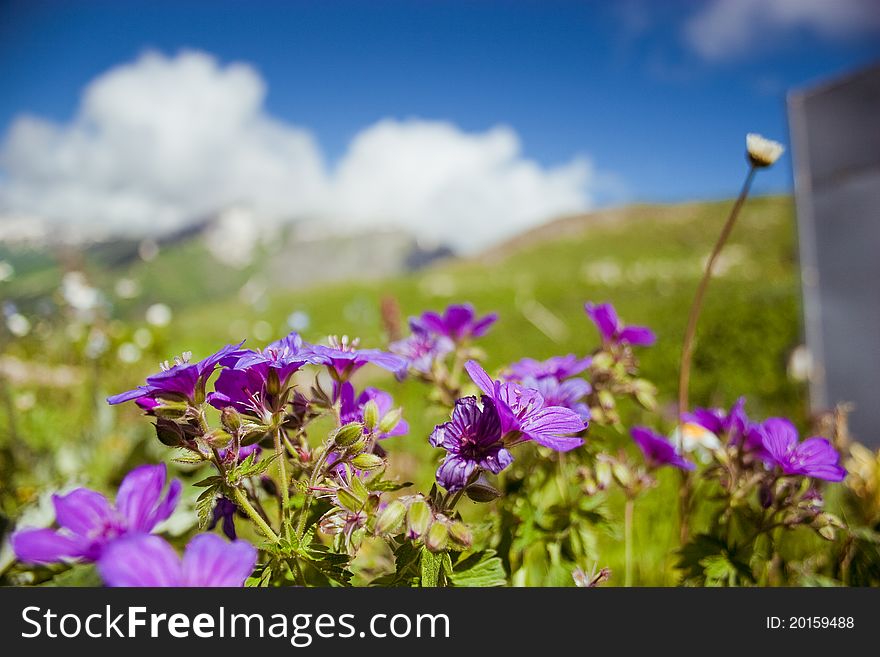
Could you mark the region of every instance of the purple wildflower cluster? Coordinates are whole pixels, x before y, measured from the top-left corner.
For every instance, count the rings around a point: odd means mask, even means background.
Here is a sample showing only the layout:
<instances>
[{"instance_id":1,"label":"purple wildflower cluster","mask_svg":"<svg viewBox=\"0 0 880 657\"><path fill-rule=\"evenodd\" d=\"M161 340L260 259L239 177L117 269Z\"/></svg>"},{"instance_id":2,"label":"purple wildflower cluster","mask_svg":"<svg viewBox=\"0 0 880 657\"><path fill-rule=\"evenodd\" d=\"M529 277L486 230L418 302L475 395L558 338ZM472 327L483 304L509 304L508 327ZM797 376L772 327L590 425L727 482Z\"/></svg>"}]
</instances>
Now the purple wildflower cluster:
<instances>
[{"instance_id":1,"label":"purple wildflower cluster","mask_svg":"<svg viewBox=\"0 0 880 657\"><path fill-rule=\"evenodd\" d=\"M507 470L499 485L514 501L528 479L543 485L563 472L564 460L547 456L583 447L589 426L621 427L614 400L625 396L652 410L656 390L639 377L634 347L652 345L657 338L648 327L623 324L612 305L587 303L584 310L600 331L601 346L587 355L570 353L539 360L525 357L500 369L498 377L490 376L478 361L484 353L473 344L496 323L495 313L479 316L469 303L409 318L410 336L391 344L388 351L361 348L357 339L331 338L328 345L308 344L295 332L258 350L234 343L195 363L185 354L146 379L145 384L107 399L111 405L133 400L154 422L161 443L180 449L191 464L211 463L217 473L194 484L204 489L196 505L201 527L215 533L195 533L181 554L156 532L175 510L181 494L181 482L168 480L165 465L143 465L126 475L113 502L100 493L82 488L53 497L57 528L19 529L11 541L19 561L36 564L92 561L108 586L241 586L249 579L280 583L266 563L289 563L294 577L306 582L306 568L312 567L330 580L348 584L339 560L354 557L366 535L411 542L430 552L469 550L474 539L455 507L465 492L472 501L487 502L506 495L489 481ZM573 484L589 496L617 481L631 506L637 496L655 483L654 471L667 466L690 472L698 466L689 453L700 447L716 460L700 474L717 479L732 499L756 492L761 518L778 516L788 526L809 523L825 532L832 521L822 515L820 490L814 480L839 481L845 477L839 455L827 439L814 437L801 441L792 422L778 417L755 423L747 417L742 397L728 410L698 408L684 416L672 439L641 426L630 432L648 467L633 464L623 451L619 457L602 452L597 440L571 458ZM409 375L432 386L428 399L450 409L449 420L434 427L428 443L445 451L430 493L383 497L405 485L384 479L387 454L381 441L408 433L411 428L387 391L359 384L355 375L369 364L403 378ZM257 567L258 549L237 536L236 519L248 521L267 541L260 546L268 558ZM520 455L529 466L512 468L515 446L530 442L546 449ZM334 423L317 446L308 433L322 417ZM333 561L318 567L314 560L332 552ZM218 427L209 421L219 413Z\"/></svg>"},{"instance_id":2,"label":"purple wildflower cluster","mask_svg":"<svg viewBox=\"0 0 880 657\"><path fill-rule=\"evenodd\" d=\"M592 361L591 357L579 357L573 354L552 357L544 361L539 361L529 358L525 358L510 365L503 374L505 380L539 392L547 406L561 406L573 411L586 421L590 420L590 410L585 400L592 390L591 383L577 376L587 369Z\"/></svg>"},{"instance_id":3,"label":"purple wildflower cluster","mask_svg":"<svg viewBox=\"0 0 880 657\"><path fill-rule=\"evenodd\" d=\"M724 439L744 464L753 463L762 465L768 470L778 472L785 476L803 476L831 481L842 481L847 473L839 464L840 455L827 439L820 437L811 437L801 442L796 428L790 420L783 418L769 418L761 422L752 422L744 411L745 399L741 398L726 412L721 409L705 409L699 408L683 417L684 422L698 425Z\"/></svg>"},{"instance_id":4,"label":"purple wildflower cluster","mask_svg":"<svg viewBox=\"0 0 880 657\"><path fill-rule=\"evenodd\" d=\"M403 376L409 370L424 377L433 377L438 366L451 353L466 350L468 344L474 339L484 336L497 320L497 316L494 312L479 318L472 304L458 304L449 306L442 314L430 311L409 319L411 335L390 345L390 350L405 360L405 365L399 375Z\"/></svg>"}]
</instances>

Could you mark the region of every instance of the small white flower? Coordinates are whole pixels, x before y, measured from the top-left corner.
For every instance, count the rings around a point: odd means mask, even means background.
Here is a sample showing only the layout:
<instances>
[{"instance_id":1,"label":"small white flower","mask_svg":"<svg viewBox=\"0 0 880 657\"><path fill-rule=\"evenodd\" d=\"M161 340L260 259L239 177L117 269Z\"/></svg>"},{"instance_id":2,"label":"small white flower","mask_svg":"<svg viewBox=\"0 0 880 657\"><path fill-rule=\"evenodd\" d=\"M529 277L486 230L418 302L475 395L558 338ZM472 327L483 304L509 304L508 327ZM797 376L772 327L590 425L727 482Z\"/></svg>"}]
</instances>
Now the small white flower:
<instances>
[{"instance_id":1,"label":"small white flower","mask_svg":"<svg viewBox=\"0 0 880 657\"><path fill-rule=\"evenodd\" d=\"M695 453L702 462L708 462L710 453L720 448L721 443L718 437L712 432L697 424L688 422L674 430L670 438L678 450L687 453Z\"/></svg>"},{"instance_id":2,"label":"small white flower","mask_svg":"<svg viewBox=\"0 0 880 657\"><path fill-rule=\"evenodd\" d=\"M758 167L768 167L775 163L783 153L785 149L781 143L767 139L760 135L755 133L749 133L746 137L746 141L748 157L753 166Z\"/></svg>"}]
</instances>

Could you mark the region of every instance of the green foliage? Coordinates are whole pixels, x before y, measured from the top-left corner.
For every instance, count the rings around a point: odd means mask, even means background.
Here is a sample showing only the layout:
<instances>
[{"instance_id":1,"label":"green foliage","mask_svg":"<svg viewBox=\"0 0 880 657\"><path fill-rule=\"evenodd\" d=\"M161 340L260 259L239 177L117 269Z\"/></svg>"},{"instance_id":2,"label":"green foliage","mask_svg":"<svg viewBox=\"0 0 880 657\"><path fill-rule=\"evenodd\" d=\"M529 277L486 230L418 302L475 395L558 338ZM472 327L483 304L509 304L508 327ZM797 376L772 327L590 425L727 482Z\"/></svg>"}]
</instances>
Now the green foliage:
<instances>
[{"instance_id":1,"label":"green foliage","mask_svg":"<svg viewBox=\"0 0 880 657\"><path fill-rule=\"evenodd\" d=\"M453 567L450 579L453 586L458 587L492 587L505 586L507 582L507 575L504 569L502 561L496 555L495 550L486 550L474 553L467 557L459 560Z\"/></svg>"}]
</instances>

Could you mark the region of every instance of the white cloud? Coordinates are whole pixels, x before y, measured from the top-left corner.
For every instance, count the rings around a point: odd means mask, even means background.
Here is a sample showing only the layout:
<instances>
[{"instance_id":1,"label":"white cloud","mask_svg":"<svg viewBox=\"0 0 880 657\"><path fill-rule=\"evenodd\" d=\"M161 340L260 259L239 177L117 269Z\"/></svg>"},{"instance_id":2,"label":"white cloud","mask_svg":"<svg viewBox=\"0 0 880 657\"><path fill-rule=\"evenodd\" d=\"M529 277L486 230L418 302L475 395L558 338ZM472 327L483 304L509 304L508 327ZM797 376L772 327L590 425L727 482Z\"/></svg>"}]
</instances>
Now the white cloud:
<instances>
[{"instance_id":1,"label":"white cloud","mask_svg":"<svg viewBox=\"0 0 880 657\"><path fill-rule=\"evenodd\" d=\"M409 228L418 234L470 250L559 214L589 207L589 190L596 180L589 162L581 157L556 168L545 168L523 156L519 139L511 128L497 127L482 133L466 133L450 123L420 120L384 120L359 132L333 171L327 170L321 150L308 130L271 117L264 108L266 85L255 69L242 64L220 65L210 54L185 51L173 58L152 52L99 76L86 87L77 114L69 124L58 124L33 116L22 116L11 125L0 148L0 214L39 216L67 229L110 232L143 232L171 229L231 206L250 207L269 220L319 216L345 229L384 225Z\"/></svg>"},{"instance_id":2,"label":"white cloud","mask_svg":"<svg viewBox=\"0 0 880 657\"><path fill-rule=\"evenodd\" d=\"M743 55L754 49L765 49L768 45L792 31L805 30L824 38L839 39L863 35L880 29L880 11L877 0L714 0L697 12L684 26L684 35L687 42L698 54L708 59L726 59Z\"/></svg>"},{"instance_id":3,"label":"white cloud","mask_svg":"<svg viewBox=\"0 0 880 657\"><path fill-rule=\"evenodd\" d=\"M35 214L56 221L103 227L109 230L168 229L235 202L253 204L268 216L313 210L324 196L326 183L320 152L308 132L273 120L261 109L266 88L256 71L240 63L221 68L212 57L199 53L183 53L174 59L150 52L131 64L115 68L86 86L78 114L70 125L59 125L28 115L14 122L0 151L0 162L7 174L0 201L10 212Z\"/></svg>"},{"instance_id":4,"label":"white cloud","mask_svg":"<svg viewBox=\"0 0 880 657\"><path fill-rule=\"evenodd\" d=\"M466 134L450 123L415 120L401 121L384 120L361 132L353 141L337 169L334 184L338 216L349 225L383 224L409 228L428 239L449 240L464 250L512 234L545 219L584 208L587 204L586 189L591 177L591 166L581 158L554 169L543 169L534 162L523 158L518 137L510 128L500 127L478 134Z\"/></svg>"}]
</instances>

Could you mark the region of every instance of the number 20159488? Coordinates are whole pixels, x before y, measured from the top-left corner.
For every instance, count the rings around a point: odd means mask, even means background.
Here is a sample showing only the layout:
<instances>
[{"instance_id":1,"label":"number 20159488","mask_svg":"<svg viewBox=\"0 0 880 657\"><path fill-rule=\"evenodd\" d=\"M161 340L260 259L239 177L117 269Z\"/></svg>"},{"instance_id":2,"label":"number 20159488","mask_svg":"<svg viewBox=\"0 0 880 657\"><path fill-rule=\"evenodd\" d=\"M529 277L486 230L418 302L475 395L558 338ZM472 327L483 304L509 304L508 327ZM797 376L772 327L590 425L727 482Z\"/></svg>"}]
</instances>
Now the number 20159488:
<instances>
[{"instance_id":1,"label":"number 20159488","mask_svg":"<svg viewBox=\"0 0 880 657\"><path fill-rule=\"evenodd\" d=\"M765 622L766 629L850 629L854 628L854 617L850 616L834 616L830 617L824 616L793 616L789 617L767 616Z\"/></svg>"}]
</instances>

